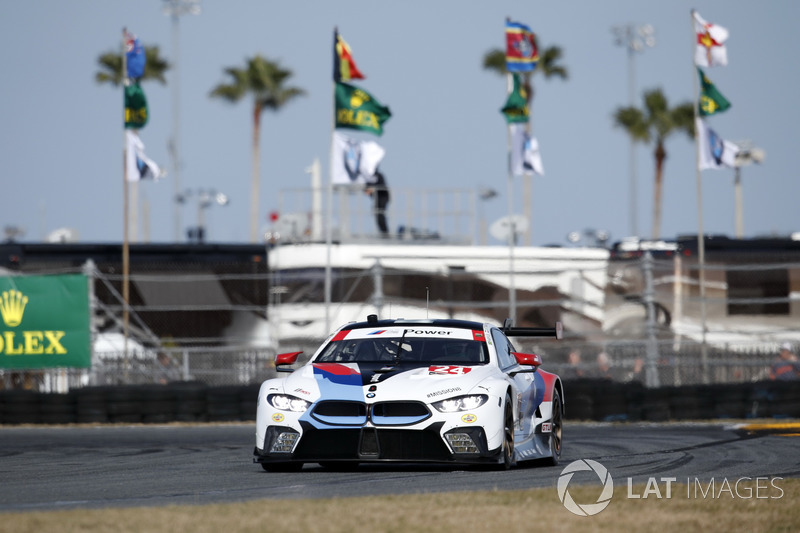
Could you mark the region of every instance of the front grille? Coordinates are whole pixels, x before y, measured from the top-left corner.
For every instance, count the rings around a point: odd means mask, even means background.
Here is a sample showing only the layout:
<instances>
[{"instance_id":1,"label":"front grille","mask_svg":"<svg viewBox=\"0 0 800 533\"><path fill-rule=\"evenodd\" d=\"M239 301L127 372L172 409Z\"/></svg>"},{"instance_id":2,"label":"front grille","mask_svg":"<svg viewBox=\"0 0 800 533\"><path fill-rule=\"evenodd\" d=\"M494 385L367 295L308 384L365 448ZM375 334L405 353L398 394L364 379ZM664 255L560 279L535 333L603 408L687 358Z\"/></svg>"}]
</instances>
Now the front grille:
<instances>
[{"instance_id":1,"label":"front grille","mask_svg":"<svg viewBox=\"0 0 800 533\"><path fill-rule=\"evenodd\" d=\"M420 402L409 402L399 401L397 402L380 402L373 405L371 411L371 420L377 426L385 426L390 425L394 426L415 424L423 421L432 415L426 405Z\"/></svg>"},{"instance_id":2,"label":"front grille","mask_svg":"<svg viewBox=\"0 0 800 533\"><path fill-rule=\"evenodd\" d=\"M367 409L365 404L361 402L332 400L318 402L314 407L311 416L317 420L326 424L333 425L364 425L367 420Z\"/></svg>"}]
</instances>

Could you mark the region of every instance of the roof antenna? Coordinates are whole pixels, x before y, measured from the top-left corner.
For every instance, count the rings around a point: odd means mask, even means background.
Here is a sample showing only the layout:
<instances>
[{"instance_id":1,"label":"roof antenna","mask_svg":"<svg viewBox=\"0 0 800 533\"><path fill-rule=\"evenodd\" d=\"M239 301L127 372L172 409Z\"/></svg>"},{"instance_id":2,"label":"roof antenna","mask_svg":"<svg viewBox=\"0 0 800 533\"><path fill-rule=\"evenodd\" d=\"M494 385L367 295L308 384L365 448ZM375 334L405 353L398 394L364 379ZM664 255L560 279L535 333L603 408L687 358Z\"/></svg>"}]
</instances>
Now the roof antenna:
<instances>
[{"instance_id":1,"label":"roof antenna","mask_svg":"<svg viewBox=\"0 0 800 533\"><path fill-rule=\"evenodd\" d=\"M429 304L429 287L426 286L426 319L428 318Z\"/></svg>"}]
</instances>

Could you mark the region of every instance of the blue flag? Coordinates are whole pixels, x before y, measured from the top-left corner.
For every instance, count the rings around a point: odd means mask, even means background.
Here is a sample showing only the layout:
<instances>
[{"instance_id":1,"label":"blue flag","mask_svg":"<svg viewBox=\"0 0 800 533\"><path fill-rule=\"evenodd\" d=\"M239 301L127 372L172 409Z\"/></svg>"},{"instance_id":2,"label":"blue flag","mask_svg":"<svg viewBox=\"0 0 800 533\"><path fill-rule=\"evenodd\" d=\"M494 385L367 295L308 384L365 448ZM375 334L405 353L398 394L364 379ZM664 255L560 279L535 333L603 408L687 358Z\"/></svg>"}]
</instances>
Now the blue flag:
<instances>
[{"instance_id":1,"label":"blue flag","mask_svg":"<svg viewBox=\"0 0 800 533\"><path fill-rule=\"evenodd\" d=\"M144 49L139 40L134 34L127 33L126 42L126 52L127 76L132 79L137 79L142 77L144 73L146 57Z\"/></svg>"}]
</instances>

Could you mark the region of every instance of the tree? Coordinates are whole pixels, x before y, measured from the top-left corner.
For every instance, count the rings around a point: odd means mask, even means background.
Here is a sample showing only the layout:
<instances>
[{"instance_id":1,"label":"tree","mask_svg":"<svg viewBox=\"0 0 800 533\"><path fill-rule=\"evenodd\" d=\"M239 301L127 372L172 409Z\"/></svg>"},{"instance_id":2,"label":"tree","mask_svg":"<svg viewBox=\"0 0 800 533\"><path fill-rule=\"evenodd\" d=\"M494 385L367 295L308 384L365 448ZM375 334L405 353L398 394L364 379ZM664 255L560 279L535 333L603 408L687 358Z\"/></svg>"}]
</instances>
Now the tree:
<instances>
[{"instance_id":1,"label":"tree","mask_svg":"<svg viewBox=\"0 0 800 533\"><path fill-rule=\"evenodd\" d=\"M674 132L683 130L690 138L694 138L694 107L692 103L686 102L681 104L674 108L669 108L667 100L660 89L654 89L644 93L644 109L629 106L618 108L614 115L615 126L622 127L635 142L649 143L651 139L655 141L654 157L655 161L655 181L652 238L655 240L660 238L662 185L664 163L667 156L665 141Z\"/></svg>"},{"instance_id":2,"label":"tree","mask_svg":"<svg viewBox=\"0 0 800 533\"><path fill-rule=\"evenodd\" d=\"M568 72L566 68L559 63L563 55L562 49L556 46L552 46L547 48L540 54L540 58L535 69L532 74L540 72L548 79L554 76L558 77L564 80L568 79ZM492 49L485 54L483 60L483 68L501 75L505 75L509 72L506 69L506 58L505 51L500 49ZM529 75L524 76L524 87L527 92L529 104L533 97L533 89ZM537 43L535 37L533 42ZM538 50L538 42L536 45Z\"/></svg>"},{"instance_id":3,"label":"tree","mask_svg":"<svg viewBox=\"0 0 800 533\"><path fill-rule=\"evenodd\" d=\"M291 70L281 67L279 63L257 55L246 60L245 68L229 67L223 70L230 79L230 83L221 83L211 91L210 96L234 103L251 94L253 103L252 116L253 123L252 142L252 176L251 199L251 242L258 242L259 180L260 151L259 153L260 125L261 113L265 110L279 111L283 106L296 97L307 94L303 89L284 85L293 74Z\"/></svg>"},{"instance_id":4,"label":"tree","mask_svg":"<svg viewBox=\"0 0 800 533\"><path fill-rule=\"evenodd\" d=\"M116 87L121 85L124 78L122 72L122 52L106 52L98 57L97 62L101 69L95 75L95 81L99 84L110 83ZM162 85L166 85L166 79L164 74L171 66L168 61L160 56L160 50L158 46L144 46L146 60L144 73L141 80L154 80L159 81Z\"/></svg>"}]
</instances>

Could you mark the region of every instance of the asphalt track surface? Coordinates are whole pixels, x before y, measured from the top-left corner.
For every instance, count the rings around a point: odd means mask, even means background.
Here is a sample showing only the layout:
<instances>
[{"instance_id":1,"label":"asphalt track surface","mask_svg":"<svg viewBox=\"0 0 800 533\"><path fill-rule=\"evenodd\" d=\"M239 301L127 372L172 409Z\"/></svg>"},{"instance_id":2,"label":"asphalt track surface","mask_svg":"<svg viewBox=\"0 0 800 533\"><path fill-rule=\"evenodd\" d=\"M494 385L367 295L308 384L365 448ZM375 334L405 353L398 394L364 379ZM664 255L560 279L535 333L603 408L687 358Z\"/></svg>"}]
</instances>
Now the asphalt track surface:
<instances>
[{"instance_id":1,"label":"asphalt track surface","mask_svg":"<svg viewBox=\"0 0 800 533\"><path fill-rule=\"evenodd\" d=\"M747 431L726 423L648 424L603 424L580 423L566 425L564 432L565 447L561 465L554 467L529 466L508 471L457 467L365 464L350 472L333 472L311 463L297 473L268 473L252 461L254 424L182 426L0 427L0 511L33 511L59 509L202 504L267 499L349 497L373 495L425 493L464 490L513 490L555 486L562 468L574 460L591 459L604 465L617 483L626 483L629 476L636 483L646 483L650 477L675 477L679 483L696 480L771 477L800 477L800 425L752 427Z\"/></svg>"}]
</instances>

